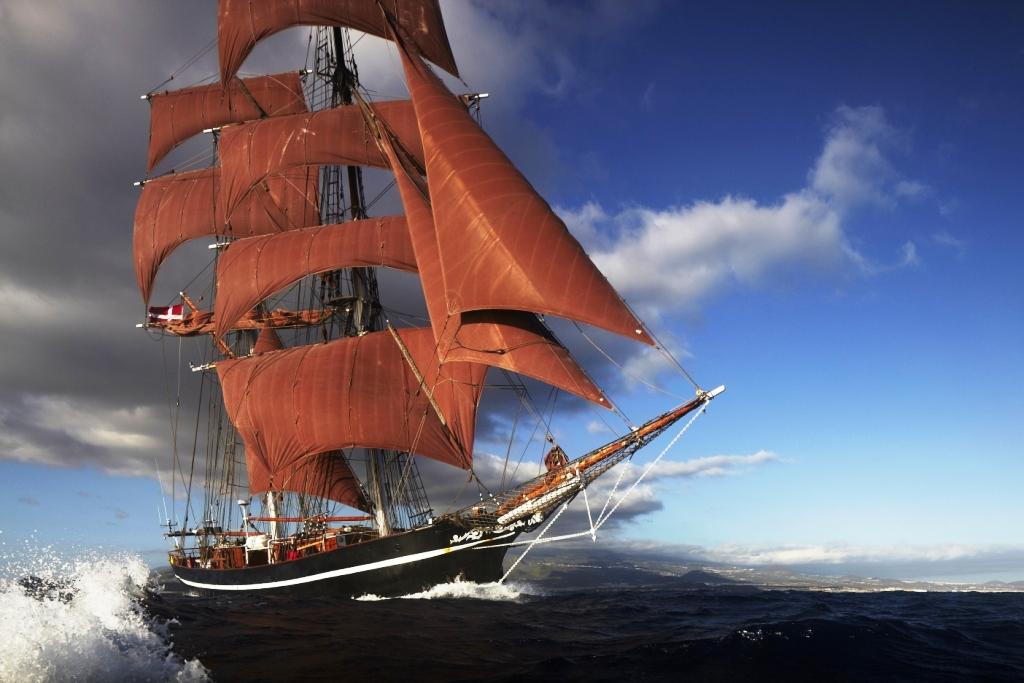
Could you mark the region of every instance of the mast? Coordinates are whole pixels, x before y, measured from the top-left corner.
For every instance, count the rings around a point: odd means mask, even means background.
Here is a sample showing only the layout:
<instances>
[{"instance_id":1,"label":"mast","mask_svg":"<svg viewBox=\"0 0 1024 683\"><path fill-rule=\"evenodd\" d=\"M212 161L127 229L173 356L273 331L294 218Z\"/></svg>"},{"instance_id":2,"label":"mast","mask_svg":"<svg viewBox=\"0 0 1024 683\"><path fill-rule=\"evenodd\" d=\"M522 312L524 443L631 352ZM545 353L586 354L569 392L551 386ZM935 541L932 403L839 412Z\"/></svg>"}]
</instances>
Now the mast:
<instances>
[{"instance_id":1,"label":"mast","mask_svg":"<svg viewBox=\"0 0 1024 683\"><path fill-rule=\"evenodd\" d=\"M408 528L428 517L430 509L415 458L407 454L380 449L366 449L366 483L378 531L382 536L390 534L396 525ZM350 105L354 102L354 91L358 84L358 71L351 48L348 28L334 27L317 27L316 36L315 74L321 81L319 88L313 88L313 109ZM348 303L346 316L342 326L342 335L357 336L383 329L382 310L375 268L349 268L346 273L332 273L324 278L333 290L327 295L331 299ZM367 218L362 169L358 166L344 166L344 185L341 166L326 166L322 172L322 191L321 202L324 224ZM341 289L346 274L351 295L344 298ZM348 189L348 203L346 212L344 186Z\"/></svg>"}]
</instances>

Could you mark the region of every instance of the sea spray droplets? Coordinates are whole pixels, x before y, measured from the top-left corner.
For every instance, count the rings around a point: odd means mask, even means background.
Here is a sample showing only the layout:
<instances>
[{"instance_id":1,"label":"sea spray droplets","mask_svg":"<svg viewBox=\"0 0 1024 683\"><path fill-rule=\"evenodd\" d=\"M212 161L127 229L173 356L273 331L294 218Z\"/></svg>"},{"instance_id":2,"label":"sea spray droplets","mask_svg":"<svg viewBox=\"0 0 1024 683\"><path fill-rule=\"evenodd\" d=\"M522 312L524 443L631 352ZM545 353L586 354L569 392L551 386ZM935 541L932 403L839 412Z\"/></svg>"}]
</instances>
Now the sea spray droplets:
<instances>
[{"instance_id":1,"label":"sea spray droplets","mask_svg":"<svg viewBox=\"0 0 1024 683\"><path fill-rule=\"evenodd\" d=\"M490 583L479 583L458 580L451 582L434 586L424 591L401 596L394 599L421 599L425 600L440 599L471 599L495 601L517 601L523 596L540 594L535 588L526 584L488 582ZM368 594L355 599L363 601L376 601L389 599L372 594Z\"/></svg>"},{"instance_id":2,"label":"sea spray droplets","mask_svg":"<svg viewBox=\"0 0 1024 683\"><path fill-rule=\"evenodd\" d=\"M140 557L131 554L111 555L62 560L50 549L37 549L1 558L0 579L0 681L65 681L78 680L185 681L208 681L205 668L196 659L186 662L172 652L165 626L148 618L139 607L138 600L150 572ZM44 582L58 582L64 595L73 594L70 600L60 601L58 591L43 592L31 597L16 579L34 575Z\"/></svg>"}]
</instances>

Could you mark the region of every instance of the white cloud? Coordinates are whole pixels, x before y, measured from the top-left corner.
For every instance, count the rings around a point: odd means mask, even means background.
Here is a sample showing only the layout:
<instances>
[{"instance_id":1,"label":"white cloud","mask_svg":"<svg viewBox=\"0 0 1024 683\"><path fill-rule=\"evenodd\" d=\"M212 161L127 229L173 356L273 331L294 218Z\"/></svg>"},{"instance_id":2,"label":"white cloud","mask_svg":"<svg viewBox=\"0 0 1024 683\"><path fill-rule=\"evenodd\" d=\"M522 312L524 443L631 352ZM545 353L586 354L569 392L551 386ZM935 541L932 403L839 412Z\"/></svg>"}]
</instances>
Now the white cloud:
<instances>
[{"instance_id":1,"label":"white cloud","mask_svg":"<svg viewBox=\"0 0 1024 683\"><path fill-rule=\"evenodd\" d=\"M966 253L967 241L958 238L947 232L943 231L932 235L932 240L937 244L943 247L956 251L957 255L962 257Z\"/></svg>"},{"instance_id":2,"label":"white cloud","mask_svg":"<svg viewBox=\"0 0 1024 683\"><path fill-rule=\"evenodd\" d=\"M1002 550L1001 547L973 544L960 544L859 546L844 544L789 545L783 546L749 546L729 544L704 549L699 553L703 558L711 561L747 565L775 565L881 563L946 562L972 558Z\"/></svg>"},{"instance_id":3,"label":"white cloud","mask_svg":"<svg viewBox=\"0 0 1024 683\"><path fill-rule=\"evenodd\" d=\"M916 245L911 241L907 241L902 248L903 257L900 263L900 266L914 266L920 264L920 259L918 255Z\"/></svg>"},{"instance_id":4,"label":"white cloud","mask_svg":"<svg viewBox=\"0 0 1024 683\"><path fill-rule=\"evenodd\" d=\"M768 205L740 196L727 196L716 201L699 200L687 206L663 208L631 207L612 215L594 201L575 209L558 210L570 228L589 249L595 262L616 286L646 317L689 308L730 284L757 286L807 274L864 275L920 263L915 244L907 242L902 246L899 260L889 266L874 263L853 246L847 227L850 211L865 204L891 208L901 199L926 193L925 184L899 175L885 156L885 150L901 146L904 136L888 122L881 107L838 108L821 153L808 174L808 185Z\"/></svg>"},{"instance_id":5,"label":"white cloud","mask_svg":"<svg viewBox=\"0 0 1024 683\"><path fill-rule=\"evenodd\" d=\"M741 474L747 471L753 466L780 461L779 456L773 452L765 450L761 450L749 455L716 455L703 457L686 461L661 461L653 470L650 476L656 479L660 478L721 476Z\"/></svg>"},{"instance_id":6,"label":"white cloud","mask_svg":"<svg viewBox=\"0 0 1024 683\"><path fill-rule=\"evenodd\" d=\"M894 206L898 198L917 196L927 192L927 186L921 182L901 177L886 157L885 150L905 145L905 136L888 122L883 109L877 106L853 107L841 106L835 111L823 152L809 173L810 188L820 196L841 208L870 204L886 207Z\"/></svg>"},{"instance_id":7,"label":"white cloud","mask_svg":"<svg viewBox=\"0 0 1024 683\"><path fill-rule=\"evenodd\" d=\"M663 509L661 487L669 479L738 476L750 473L754 468L782 461L774 452L762 450L748 455L714 455L682 461L664 460L658 463L638 486L632 489L602 531L611 531L630 521ZM569 533L590 528L585 506L588 500L594 518L604 508L611 510L645 469L645 465L627 462L618 465L588 487L586 496L577 496L552 533ZM434 500L453 503L447 509L457 509L476 500L478 493L473 485L466 486L464 478L452 477L450 468L428 460L421 460L420 470ZM474 455L474 471L492 492L498 490L503 473L510 474L517 467L511 462L506 472L504 457L479 452ZM541 473L543 467L535 460L520 465L515 476L506 480L505 485L518 484Z\"/></svg>"},{"instance_id":8,"label":"white cloud","mask_svg":"<svg viewBox=\"0 0 1024 683\"><path fill-rule=\"evenodd\" d=\"M747 473L758 466L780 461L778 455L769 451L761 450L749 455L714 455L682 461L664 460L655 465L641 483L631 490L609 521L606 530L663 508L658 483L668 479L737 476ZM589 487L587 500L580 496L573 503L570 518L562 526L563 530L572 526L587 528L586 504L588 498L593 516L597 514L606 504L609 511L615 506L645 469L645 465L625 462L608 474L600 478ZM621 482L616 489L616 480Z\"/></svg>"},{"instance_id":9,"label":"white cloud","mask_svg":"<svg viewBox=\"0 0 1024 683\"><path fill-rule=\"evenodd\" d=\"M660 210L633 208L610 217L594 204L565 217L573 230L577 227L573 219L580 214L594 225L605 224L616 237L612 244L592 250L593 260L633 304L645 309L647 314L688 308L731 281L751 285L793 269L819 271L840 270L861 264L864 260L848 243L842 229L840 213L821 198L805 191L785 196L781 202L766 207L750 199L727 197L717 202L698 201L690 206ZM587 236L587 226L579 234Z\"/></svg>"},{"instance_id":10,"label":"white cloud","mask_svg":"<svg viewBox=\"0 0 1024 683\"><path fill-rule=\"evenodd\" d=\"M54 465L96 465L110 473L134 476L152 476L154 456L166 456L161 439L153 435L166 431L165 423L149 408L109 408L86 404L67 397L46 395L30 395L23 397L19 411L8 409L0 410L0 456L16 460Z\"/></svg>"}]
</instances>

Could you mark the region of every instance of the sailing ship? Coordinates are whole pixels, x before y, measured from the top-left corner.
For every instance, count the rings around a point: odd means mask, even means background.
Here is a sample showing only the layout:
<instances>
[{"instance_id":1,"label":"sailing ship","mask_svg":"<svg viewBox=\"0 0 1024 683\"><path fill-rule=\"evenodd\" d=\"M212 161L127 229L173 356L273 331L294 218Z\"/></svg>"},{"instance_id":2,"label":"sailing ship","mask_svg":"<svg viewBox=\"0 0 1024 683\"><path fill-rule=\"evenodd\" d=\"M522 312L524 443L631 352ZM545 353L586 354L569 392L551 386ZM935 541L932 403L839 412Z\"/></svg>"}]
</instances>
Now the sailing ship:
<instances>
[{"instance_id":1,"label":"sailing ship","mask_svg":"<svg viewBox=\"0 0 1024 683\"><path fill-rule=\"evenodd\" d=\"M543 316L569 319L657 347L655 339L595 266L565 225L473 117L485 95L454 95L428 64L459 77L437 0L218 0L219 82L144 95L151 107L148 174L178 145L203 131L213 136L212 163L205 168L159 174L142 182L132 245L138 283L148 314L141 326L164 338L208 338L209 358L191 368L201 380L192 460L178 457L176 422L173 479L187 487L184 521L168 520L169 564L182 583L202 591L266 591L400 594L457 579L489 583L506 577L505 555L527 532L543 533L594 480L633 455L687 415L694 419L723 388L695 393L695 397L590 452L571 460L548 431L543 473L455 510L435 513L419 473L418 457L451 465L453 479L472 478L476 419L489 370L511 381L518 399L530 401L523 377L612 410L614 406L549 328ZM207 294L150 307L158 267L183 243L201 237L213 238L214 280ZM410 95L404 100L376 101L359 81L349 29L391 41ZM242 78L238 69L259 41L291 26L309 26L313 66L291 72ZM427 313L425 325L394 324L378 293L380 268L418 275ZM363 181L363 168L390 170L404 211L399 215L371 216ZM208 431L204 475L200 440L200 425ZM591 522L591 535L618 503Z\"/></svg>"}]
</instances>

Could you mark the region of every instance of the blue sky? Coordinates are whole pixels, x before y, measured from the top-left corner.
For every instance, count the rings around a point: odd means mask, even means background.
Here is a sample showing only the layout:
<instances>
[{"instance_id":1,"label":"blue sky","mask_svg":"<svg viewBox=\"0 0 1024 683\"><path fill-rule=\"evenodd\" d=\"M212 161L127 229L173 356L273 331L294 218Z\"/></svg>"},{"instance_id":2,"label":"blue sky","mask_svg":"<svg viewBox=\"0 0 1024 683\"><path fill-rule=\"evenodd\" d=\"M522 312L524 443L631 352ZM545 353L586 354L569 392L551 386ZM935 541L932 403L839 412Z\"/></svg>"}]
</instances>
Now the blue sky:
<instances>
[{"instance_id":1,"label":"blue sky","mask_svg":"<svg viewBox=\"0 0 1024 683\"><path fill-rule=\"evenodd\" d=\"M673 3L442 4L457 59L470 89L490 92L483 123L567 221L619 289L678 353L698 380L730 389L669 456L676 463L715 456L734 458L724 466L663 469L644 490L619 540L701 547L708 558L769 562L781 557L831 568L866 559L881 566L911 559L937 562L981 558L971 571L982 575L985 554L1010 550L1023 560L999 577L1024 579L1024 278L1020 264L1024 135L1024 13L1012 4L864 4L851 6ZM150 374L113 400L103 387L68 384L44 389L11 372L0 404L0 499L4 540L31 532L140 550L158 549L158 488L143 463L161 440L160 387L146 368L162 361L153 346L119 332L118 350L135 348L130 371ZM114 154L126 166L117 183L142 173L146 119L135 99L212 37L213 11L183 18L111 1L103 12L116 12L128 26L151 29L167 18L166 41L179 46L136 61L111 92L126 134L113 154L104 146L71 150L82 156L68 182L85 182L88 155ZM127 257L133 198L118 190L118 199L101 211L110 249L83 257L81 282L99 270L127 278L111 303L131 299ZM635 421L668 407L673 401L634 382L609 380L614 397ZM5 195L2 239L12 254L17 235L48 218L13 193ZM632 371L683 395L687 387L666 368L601 336ZM578 450L599 443L607 433L586 428L594 414L567 414L555 426L560 439ZM388 78L384 92L394 92L397 63L383 42L369 40L363 79ZM48 302L61 295L0 263L0 291L30 292ZM252 59L302 61L304 36L278 37ZM52 338L53 330L40 320L18 325L0 315L4 338ZM16 61L1 61L0 91L14 98ZM15 24L25 33L42 11L14 2ZM71 57L43 47L18 59L39 59L39 69ZM10 159L25 136L14 139L0 127L0 155ZM138 38L112 38L116 54L138 54ZM77 345L106 344L108 328L78 337ZM102 129L105 106L86 109L88 128ZM12 105L9 122L49 103ZM87 28L72 22L64 35L73 47ZM63 441L38 416L61 420ZM18 429L14 418L34 415L34 429ZM30 364L10 353L7 363Z\"/></svg>"}]
</instances>

